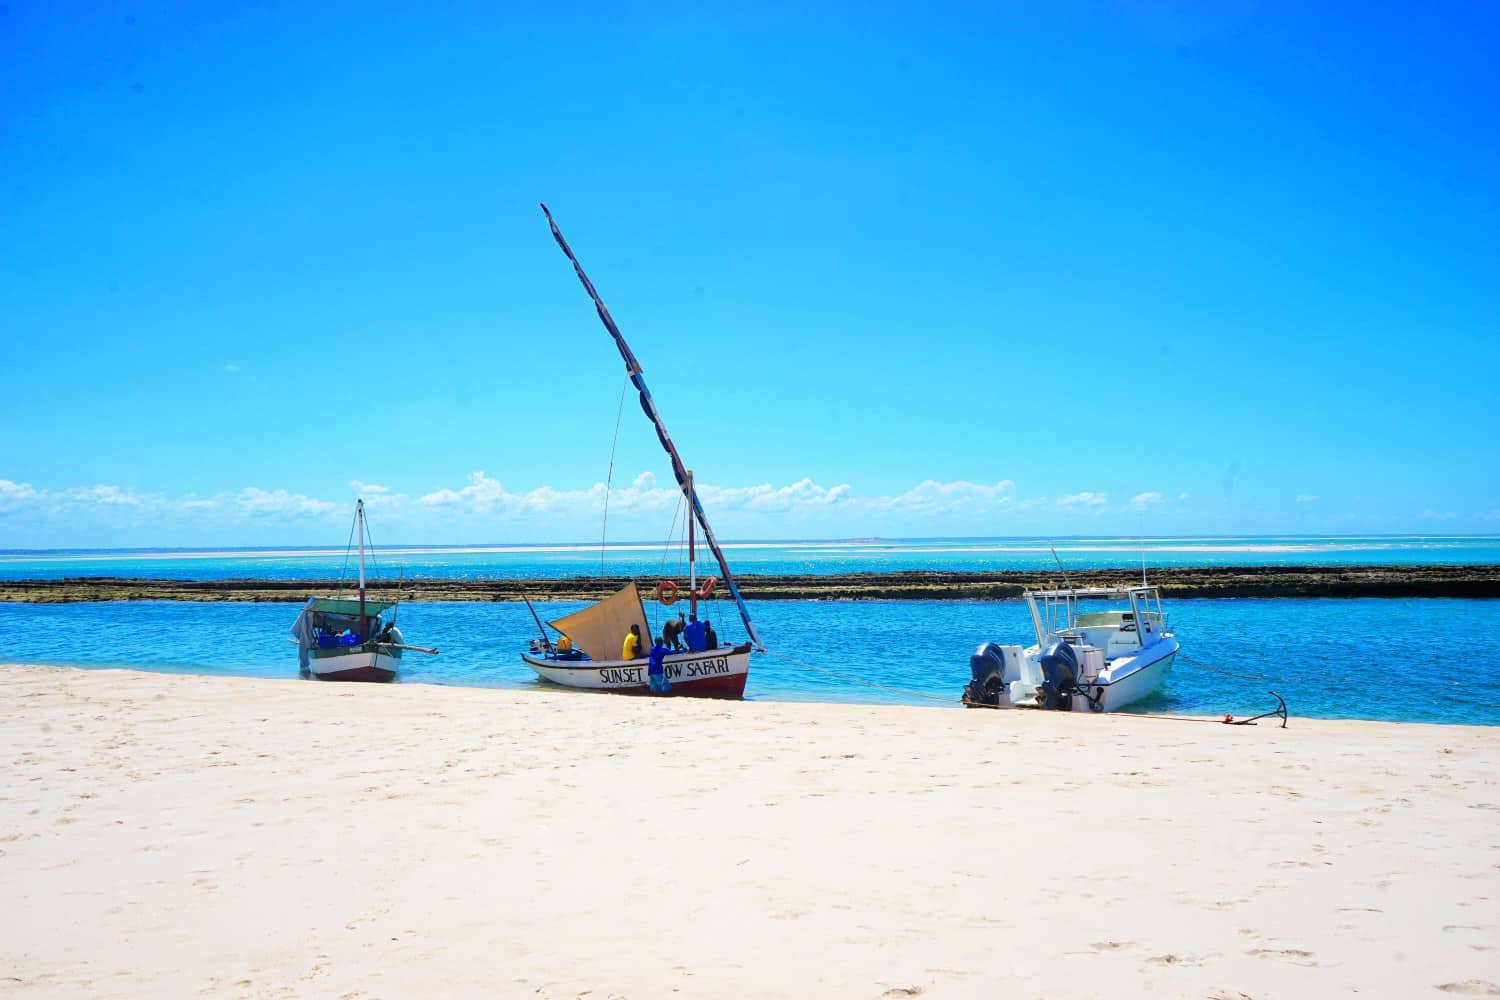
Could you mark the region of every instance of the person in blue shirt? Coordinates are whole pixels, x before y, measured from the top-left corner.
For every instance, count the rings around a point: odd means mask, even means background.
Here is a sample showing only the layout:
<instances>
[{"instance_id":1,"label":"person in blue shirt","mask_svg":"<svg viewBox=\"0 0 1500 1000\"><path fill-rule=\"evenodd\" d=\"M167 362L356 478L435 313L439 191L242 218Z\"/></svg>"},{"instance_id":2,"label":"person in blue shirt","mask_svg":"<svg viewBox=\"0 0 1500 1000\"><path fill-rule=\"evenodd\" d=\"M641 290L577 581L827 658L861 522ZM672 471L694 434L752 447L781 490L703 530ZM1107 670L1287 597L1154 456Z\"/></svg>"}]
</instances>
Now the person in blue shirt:
<instances>
[{"instance_id":1,"label":"person in blue shirt","mask_svg":"<svg viewBox=\"0 0 1500 1000\"><path fill-rule=\"evenodd\" d=\"M669 680L665 677L664 659L670 650L661 637L656 637L653 646L648 653L648 679L650 692L654 694L663 694L670 693L671 687Z\"/></svg>"},{"instance_id":2,"label":"person in blue shirt","mask_svg":"<svg viewBox=\"0 0 1500 1000\"><path fill-rule=\"evenodd\" d=\"M706 647L704 629L704 624L697 619L696 615L691 615L683 634L689 650L694 651L703 651Z\"/></svg>"}]
</instances>

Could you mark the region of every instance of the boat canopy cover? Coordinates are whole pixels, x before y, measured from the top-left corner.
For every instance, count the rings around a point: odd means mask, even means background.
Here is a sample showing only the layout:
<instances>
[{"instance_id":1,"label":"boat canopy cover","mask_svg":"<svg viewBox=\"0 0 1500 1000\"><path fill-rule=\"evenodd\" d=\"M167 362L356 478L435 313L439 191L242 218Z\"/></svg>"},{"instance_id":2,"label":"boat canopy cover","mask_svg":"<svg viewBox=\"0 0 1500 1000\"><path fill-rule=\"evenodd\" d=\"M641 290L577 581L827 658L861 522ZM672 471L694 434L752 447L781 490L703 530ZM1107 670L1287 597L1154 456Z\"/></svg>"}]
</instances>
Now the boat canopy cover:
<instances>
[{"instance_id":1,"label":"boat canopy cover","mask_svg":"<svg viewBox=\"0 0 1500 1000\"><path fill-rule=\"evenodd\" d=\"M319 613L358 616L361 602L356 598L316 598L310 610ZM378 615L395 606L396 602L390 601L367 599L364 606L366 616L371 617Z\"/></svg>"},{"instance_id":2,"label":"boat canopy cover","mask_svg":"<svg viewBox=\"0 0 1500 1000\"><path fill-rule=\"evenodd\" d=\"M643 606L635 583L631 582L613 595L576 613L548 622L551 626L566 636L592 659L611 660L619 658L625 635L629 633L631 625L639 625L642 639L642 652L649 648L651 638Z\"/></svg>"}]
</instances>

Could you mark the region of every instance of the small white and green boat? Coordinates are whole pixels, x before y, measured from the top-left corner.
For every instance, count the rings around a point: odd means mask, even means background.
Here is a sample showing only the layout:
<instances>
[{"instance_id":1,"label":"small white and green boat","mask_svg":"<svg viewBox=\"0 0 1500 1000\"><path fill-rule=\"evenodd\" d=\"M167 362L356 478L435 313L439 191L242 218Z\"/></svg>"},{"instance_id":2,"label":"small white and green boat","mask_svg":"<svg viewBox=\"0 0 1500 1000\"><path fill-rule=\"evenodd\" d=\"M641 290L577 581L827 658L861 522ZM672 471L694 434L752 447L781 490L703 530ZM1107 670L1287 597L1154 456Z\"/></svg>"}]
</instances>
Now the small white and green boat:
<instances>
[{"instance_id":1,"label":"small white and green boat","mask_svg":"<svg viewBox=\"0 0 1500 1000\"><path fill-rule=\"evenodd\" d=\"M378 600L367 595L365 569L366 531L362 498L356 503L355 530L359 540L357 597L310 597L290 629L298 645L301 676L325 680L348 681L389 681L395 678L404 650L436 655L438 650L408 645L394 622L398 600Z\"/></svg>"}]
</instances>

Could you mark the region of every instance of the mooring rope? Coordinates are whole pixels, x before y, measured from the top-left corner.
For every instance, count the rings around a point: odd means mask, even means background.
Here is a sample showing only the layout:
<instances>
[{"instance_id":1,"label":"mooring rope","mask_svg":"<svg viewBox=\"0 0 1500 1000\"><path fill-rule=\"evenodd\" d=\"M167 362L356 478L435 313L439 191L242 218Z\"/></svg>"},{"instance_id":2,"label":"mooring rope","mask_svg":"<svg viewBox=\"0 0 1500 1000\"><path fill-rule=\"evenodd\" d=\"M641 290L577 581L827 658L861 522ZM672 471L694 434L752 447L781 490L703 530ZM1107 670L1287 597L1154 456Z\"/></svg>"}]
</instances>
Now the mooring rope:
<instances>
[{"instance_id":1,"label":"mooring rope","mask_svg":"<svg viewBox=\"0 0 1500 1000\"><path fill-rule=\"evenodd\" d=\"M955 699L879 683L820 667L797 658L768 649L765 654L811 671L829 676L854 684L952 705Z\"/></svg>"},{"instance_id":2,"label":"mooring rope","mask_svg":"<svg viewBox=\"0 0 1500 1000\"><path fill-rule=\"evenodd\" d=\"M813 672L836 678L849 683L949 705L955 704L956 699L872 681L824 668L792 656L767 649L765 654ZM1224 724L1224 720L1218 718L1168 715L1155 715L1125 712L1108 713L1114 717L1166 721ZM966 704L970 707L997 710L1017 710L1015 706L995 705L971 702Z\"/></svg>"},{"instance_id":3,"label":"mooring rope","mask_svg":"<svg viewBox=\"0 0 1500 1000\"><path fill-rule=\"evenodd\" d=\"M1234 671L1207 663L1184 654L1179 651L1177 657L1187 663L1220 674L1241 679L1269 683L1285 681L1296 683L1317 683L1316 679L1304 676L1294 675L1282 675L1275 677L1264 675Z\"/></svg>"}]
</instances>

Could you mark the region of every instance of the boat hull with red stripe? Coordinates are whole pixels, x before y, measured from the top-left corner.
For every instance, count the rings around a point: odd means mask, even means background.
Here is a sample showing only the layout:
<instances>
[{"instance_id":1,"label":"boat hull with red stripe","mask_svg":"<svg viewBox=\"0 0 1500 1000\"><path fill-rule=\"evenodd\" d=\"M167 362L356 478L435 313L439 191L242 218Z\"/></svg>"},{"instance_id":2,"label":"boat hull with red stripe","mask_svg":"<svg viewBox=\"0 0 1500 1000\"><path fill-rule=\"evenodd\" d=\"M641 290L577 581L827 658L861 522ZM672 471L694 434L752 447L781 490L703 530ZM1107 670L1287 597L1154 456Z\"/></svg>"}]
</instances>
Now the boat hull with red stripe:
<instances>
[{"instance_id":1,"label":"boat hull with red stripe","mask_svg":"<svg viewBox=\"0 0 1500 1000\"><path fill-rule=\"evenodd\" d=\"M735 647L726 646L711 650L668 654L664 661L664 673L672 688L666 694L674 696L741 699L746 687L751 646L747 643ZM570 688L639 695L650 694L647 660L600 660L559 658L555 653L524 653L522 659L542 680Z\"/></svg>"}]
</instances>

